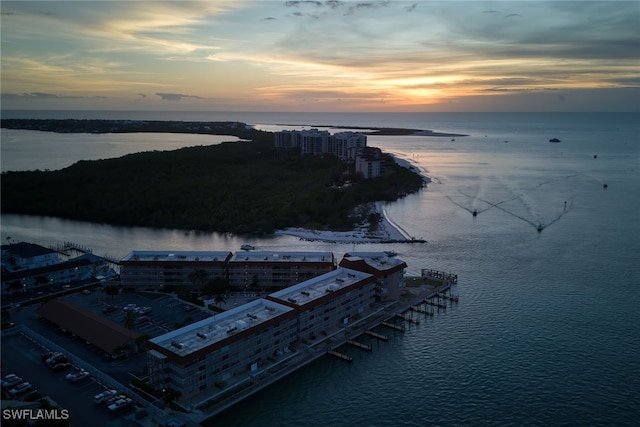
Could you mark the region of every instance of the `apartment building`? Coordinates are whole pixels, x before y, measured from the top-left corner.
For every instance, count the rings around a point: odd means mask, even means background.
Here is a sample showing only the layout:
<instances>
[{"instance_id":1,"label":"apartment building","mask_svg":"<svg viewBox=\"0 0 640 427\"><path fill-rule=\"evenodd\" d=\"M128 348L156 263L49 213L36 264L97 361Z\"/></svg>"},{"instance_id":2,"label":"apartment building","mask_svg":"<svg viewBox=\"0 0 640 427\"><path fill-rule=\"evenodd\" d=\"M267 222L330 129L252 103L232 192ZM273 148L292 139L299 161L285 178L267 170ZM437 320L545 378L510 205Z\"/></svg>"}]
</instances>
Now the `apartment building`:
<instances>
[{"instance_id":1,"label":"apartment building","mask_svg":"<svg viewBox=\"0 0 640 427\"><path fill-rule=\"evenodd\" d=\"M298 333L301 340L313 341L324 336L338 328L345 327L362 316L375 302L375 289L376 285L374 276L364 272L343 268L339 268L334 271L273 293L269 295L266 299L289 306L297 311Z\"/></svg>"},{"instance_id":2,"label":"apartment building","mask_svg":"<svg viewBox=\"0 0 640 427\"><path fill-rule=\"evenodd\" d=\"M385 159L380 149L376 147L365 147L358 150L355 161L355 169L356 173L360 173L366 179L374 178L383 176L385 172Z\"/></svg>"},{"instance_id":3,"label":"apartment building","mask_svg":"<svg viewBox=\"0 0 640 427\"><path fill-rule=\"evenodd\" d=\"M296 311L291 307L265 299L258 299L248 303L152 339L147 342L149 381L157 389L171 388L181 393L183 399L198 400L198 394L204 402L211 394L224 388L226 384L232 377L247 376L264 364L266 360L283 354L297 339L297 320Z\"/></svg>"},{"instance_id":4,"label":"apartment building","mask_svg":"<svg viewBox=\"0 0 640 427\"><path fill-rule=\"evenodd\" d=\"M356 156L357 150L361 148L366 147L367 139L366 135L351 131L339 132L332 135L327 131L321 131L317 129L311 129L307 130L285 130L275 133L275 148L299 148L302 155L308 155L331 154L336 156L345 161L353 161Z\"/></svg>"},{"instance_id":5,"label":"apartment building","mask_svg":"<svg viewBox=\"0 0 640 427\"><path fill-rule=\"evenodd\" d=\"M231 257L228 263L229 279L230 286L241 289L249 288L260 289L270 289L288 287L336 269L333 252L280 252L246 251L237 253Z\"/></svg>"},{"instance_id":6,"label":"apartment building","mask_svg":"<svg viewBox=\"0 0 640 427\"><path fill-rule=\"evenodd\" d=\"M36 244L23 242L8 244L1 246L1 254L2 268L3 272L32 269L52 265L60 262L59 254L53 250Z\"/></svg>"},{"instance_id":7,"label":"apartment building","mask_svg":"<svg viewBox=\"0 0 640 427\"><path fill-rule=\"evenodd\" d=\"M14 271L3 271L1 278L1 292L2 296L33 291L46 288L51 290L57 286L59 291L65 284L75 281L89 279L99 273L103 272L106 267L106 261L102 258L91 254L87 254L71 260L44 266Z\"/></svg>"},{"instance_id":8,"label":"apartment building","mask_svg":"<svg viewBox=\"0 0 640 427\"><path fill-rule=\"evenodd\" d=\"M156 289L167 286L177 286L194 285L194 271L204 271L204 277L201 276L200 281L207 281L217 277L228 278L228 263L233 253L225 251L132 251L120 261L120 273L122 285L126 287L151 288Z\"/></svg>"},{"instance_id":9,"label":"apartment building","mask_svg":"<svg viewBox=\"0 0 640 427\"><path fill-rule=\"evenodd\" d=\"M341 268L275 293L264 299L258 299L219 314L149 340L147 344L149 381L157 389L170 388L180 393L182 397L196 405L205 402L213 394L222 390L231 382L238 382L256 372L266 363L276 361L279 357L291 352L290 348L298 341L316 338L345 326L366 312L374 301L375 281L372 275L358 271Z\"/></svg>"},{"instance_id":10,"label":"apartment building","mask_svg":"<svg viewBox=\"0 0 640 427\"><path fill-rule=\"evenodd\" d=\"M399 298L403 283L402 281L407 264L402 260L389 256L383 252L353 252L345 254L338 266L353 269L371 274L375 277L376 283L376 299L381 301L392 300Z\"/></svg>"}]
</instances>

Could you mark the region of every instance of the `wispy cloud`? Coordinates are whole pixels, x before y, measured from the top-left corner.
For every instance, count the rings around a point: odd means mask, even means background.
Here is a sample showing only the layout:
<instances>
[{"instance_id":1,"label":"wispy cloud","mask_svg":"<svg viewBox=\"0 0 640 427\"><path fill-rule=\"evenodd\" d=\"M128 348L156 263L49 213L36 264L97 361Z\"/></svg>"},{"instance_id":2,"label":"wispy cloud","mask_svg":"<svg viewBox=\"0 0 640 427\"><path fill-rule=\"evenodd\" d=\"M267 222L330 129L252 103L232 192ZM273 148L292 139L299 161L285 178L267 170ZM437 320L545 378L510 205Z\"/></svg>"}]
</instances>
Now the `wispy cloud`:
<instances>
[{"instance_id":1,"label":"wispy cloud","mask_svg":"<svg viewBox=\"0 0 640 427\"><path fill-rule=\"evenodd\" d=\"M245 2L241 1L191 2L128 2L126 15L117 2L3 2L2 73L4 91L15 94L37 93L131 99L131 93L144 100L144 93L156 93L143 103L164 101L201 102L215 98L247 103L259 93L260 102L301 102L305 100L335 102L366 108L366 102L411 106L478 94L485 96L565 90L639 87L640 64L638 58L640 9L628 2L580 2L468 2L328 1Z\"/></svg>"}]
</instances>

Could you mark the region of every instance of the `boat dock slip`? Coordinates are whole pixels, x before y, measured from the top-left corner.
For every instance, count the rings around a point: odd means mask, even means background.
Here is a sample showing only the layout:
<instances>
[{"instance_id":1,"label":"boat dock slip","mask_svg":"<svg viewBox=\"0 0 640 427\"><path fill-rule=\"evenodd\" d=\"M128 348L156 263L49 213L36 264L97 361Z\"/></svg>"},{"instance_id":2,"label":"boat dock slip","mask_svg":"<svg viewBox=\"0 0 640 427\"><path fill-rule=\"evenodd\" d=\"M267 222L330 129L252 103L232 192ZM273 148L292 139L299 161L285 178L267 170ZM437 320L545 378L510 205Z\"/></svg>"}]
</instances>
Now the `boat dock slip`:
<instances>
[{"instance_id":1,"label":"boat dock slip","mask_svg":"<svg viewBox=\"0 0 640 427\"><path fill-rule=\"evenodd\" d=\"M447 306L446 304L438 301L434 301L431 299L425 299L423 302L428 305L436 306L437 307L442 308L446 308Z\"/></svg>"},{"instance_id":2,"label":"boat dock slip","mask_svg":"<svg viewBox=\"0 0 640 427\"><path fill-rule=\"evenodd\" d=\"M346 361L349 362L353 362L353 358L349 356L339 352L333 350L329 350L328 353L329 354L336 357Z\"/></svg>"},{"instance_id":3,"label":"boat dock slip","mask_svg":"<svg viewBox=\"0 0 640 427\"><path fill-rule=\"evenodd\" d=\"M363 350L368 351L372 351L372 347L370 345L364 344L354 340L349 340L346 342L357 347Z\"/></svg>"},{"instance_id":4,"label":"boat dock slip","mask_svg":"<svg viewBox=\"0 0 640 427\"><path fill-rule=\"evenodd\" d=\"M394 324L384 321L380 323L382 325L399 331L404 332L404 327L399 325Z\"/></svg>"},{"instance_id":5,"label":"boat dock slip","mask_svg":"<svg viewBox=\"0 0 640 427\"><path fill-rule=\"evenodd\" d=\"M412 306L411 305L410 310L423 314L433 316L434 314L433 308L432 310L428 310L425 308L421 306Z\"/></svg>"},{"instance_id":6,"label":"boat dock slip","mask_svg":"<svg viewBox=\"0 0 640 427\"><path fill-rule=\"evenodd\" d=\"M422 269L421 272L422 277L424 277L450 283L451 284L457 284L457 275L436 270L432 269Z\"/></svg>"},{"instance_id":7,"label":"boat dock slip","mask_svg":"<svg viewBox=\"0 0 640 427\"><path fill-rule=\"evenodd\" d=\"M410 323L419 324L419 319L415 318L415 319L410 316L412 315L402 314L397 314L396 317L398 317Z\"/></svg>"},{"instance_id":8,"label":"boat dock slip","mask_svg":"<svg viewBox=\"0 0 640 427\"><path fill-rule=\"evenodd\" d=\"M370 330L366 331L364 333L375 338L379 340L386 341L390 340L389 339L387 336L380 334Z\"/></svg>"}]
</instances>

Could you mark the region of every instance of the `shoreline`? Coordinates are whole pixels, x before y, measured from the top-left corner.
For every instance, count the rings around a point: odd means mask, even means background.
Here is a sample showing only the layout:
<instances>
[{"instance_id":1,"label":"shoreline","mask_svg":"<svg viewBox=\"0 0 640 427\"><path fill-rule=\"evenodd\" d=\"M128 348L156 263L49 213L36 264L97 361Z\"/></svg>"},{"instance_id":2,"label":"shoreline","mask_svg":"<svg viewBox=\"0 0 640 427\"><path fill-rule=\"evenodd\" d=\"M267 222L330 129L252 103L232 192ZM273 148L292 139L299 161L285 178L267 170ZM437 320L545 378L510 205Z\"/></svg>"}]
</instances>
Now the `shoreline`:
<instances>
[{"instance_id":1,"label":"shoreline","mask_svg":"<svg viewBox=\"0 0 640 427\"><path fill-rule=\"evenodd\" d=\"M441 132L425 129L396 128L382 127L343 126L345 125L336 126L334 125L308 125L277 123L276 126L308 126L312 128L352 129L361 130L361 133L366 135L387 136L422 136L445 137L461 137L468 136L470 135L454 133Z\"/></svg>"}]
</instances>

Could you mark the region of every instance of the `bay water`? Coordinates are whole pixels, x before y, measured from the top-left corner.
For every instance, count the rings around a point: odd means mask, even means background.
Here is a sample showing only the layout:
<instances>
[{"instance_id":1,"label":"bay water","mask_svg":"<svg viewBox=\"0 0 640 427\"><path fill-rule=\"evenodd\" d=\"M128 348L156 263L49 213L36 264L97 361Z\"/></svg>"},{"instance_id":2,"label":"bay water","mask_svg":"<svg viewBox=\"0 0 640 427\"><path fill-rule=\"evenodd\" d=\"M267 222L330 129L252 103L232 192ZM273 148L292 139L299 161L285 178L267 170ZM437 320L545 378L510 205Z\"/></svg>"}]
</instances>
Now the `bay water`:
<instances>
[{"instance_id":1,"label":"bay water","mask_svg":"<svg viewBox=\"0 0 640 427\"><path fill-rule=\"evenodd\" d=\"M368 143L407 162L432 180L422 191L385 205L386 216L411 236L427 240L424 244L359 245L301 241L293 236L256 237L192 231L109 226L52 218L2 214L0 228L3 242L21 240L47 245L71 241L93 248L95 253L122 257L132 250L238 250L246 242L262 250L302 250L333 251L339 259L345 252L394 250L408 263L408 275L418 275L423 267L457 273L459 302L395 335L386 343L374 342L371 354L347 347L343 349L355 358L352 365L326 356L215 417L206 425L289 426L571 425L636 425L640 419L640 115L628 113L522 113L362 114L153 112L3 112L3 117L50 118L103 118L153 120L238 120L266 130L319 126L370 127L400 127L466 134L462 137L402 136L370 136ZM46 133L2 130L2 170L29 169L56 169L46 142L60 136ZM86 153L86 140L73 135L64 135L73 144L64 164L87 158L110 157L99 140ZM131 153L161 146L164 135L118 135ZM5 149L5 132L11 132L13 144L23 144L8 164Z\"/></svg>"}]
</instances>

